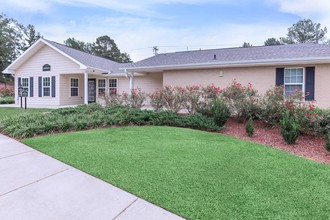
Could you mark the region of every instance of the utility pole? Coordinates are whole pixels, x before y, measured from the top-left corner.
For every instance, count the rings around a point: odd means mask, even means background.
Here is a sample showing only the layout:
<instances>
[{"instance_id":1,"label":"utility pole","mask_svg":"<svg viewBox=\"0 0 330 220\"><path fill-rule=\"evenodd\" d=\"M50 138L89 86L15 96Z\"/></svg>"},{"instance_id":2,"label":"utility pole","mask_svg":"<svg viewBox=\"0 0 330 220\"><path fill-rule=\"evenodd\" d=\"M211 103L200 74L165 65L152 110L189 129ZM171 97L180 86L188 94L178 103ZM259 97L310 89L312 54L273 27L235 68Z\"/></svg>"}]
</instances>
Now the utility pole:
<instances>
[{"instance_id":1,"label":"utility pole","mask_svg":"<svg viewBox=\"0 0 330 220\"><path fill-rule=\"evenodd\" d=\"M158 46L153 46L153 54L156 55L158 54L158 49L159 51Z\"/></svg>"}]
</instances>

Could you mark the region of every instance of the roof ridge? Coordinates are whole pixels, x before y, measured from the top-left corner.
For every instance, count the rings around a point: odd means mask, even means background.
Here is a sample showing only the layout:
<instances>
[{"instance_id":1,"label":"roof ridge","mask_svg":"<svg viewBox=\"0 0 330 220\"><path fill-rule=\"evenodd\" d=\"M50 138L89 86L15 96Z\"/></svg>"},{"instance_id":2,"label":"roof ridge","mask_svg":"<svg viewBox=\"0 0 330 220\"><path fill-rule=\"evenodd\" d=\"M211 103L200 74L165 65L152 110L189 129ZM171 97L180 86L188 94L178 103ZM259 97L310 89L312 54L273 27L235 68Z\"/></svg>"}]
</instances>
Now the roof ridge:
<instances>
[{"instance_id":1,"label":"roof ridge","mask_svg":"<svg viewBox=\"0 0 330 220\"><path fill-rule=\"evenodd\" d=\"M262 48L275 47L293 46L308 45L321 45L330 46L326 44L315 43L311 42L306 42L308 43L289 44L273 45L262 45L247 47L235 47L221 48L203 49L191 50L183 51L179 51L164 53L160 53L157 55L162 55L180 53L188 53L199 52L206 51L204 52L211 51L227 50L244 49Z\"/></svg>"}]
</instances>

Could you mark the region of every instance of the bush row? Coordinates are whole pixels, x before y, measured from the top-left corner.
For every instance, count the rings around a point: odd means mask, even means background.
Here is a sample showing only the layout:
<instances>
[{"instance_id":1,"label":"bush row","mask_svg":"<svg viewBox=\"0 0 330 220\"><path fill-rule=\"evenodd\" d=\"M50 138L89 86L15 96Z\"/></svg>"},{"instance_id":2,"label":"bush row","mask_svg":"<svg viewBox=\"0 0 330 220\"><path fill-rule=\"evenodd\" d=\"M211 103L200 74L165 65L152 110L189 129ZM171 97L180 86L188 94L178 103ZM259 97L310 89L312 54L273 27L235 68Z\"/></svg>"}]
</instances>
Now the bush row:
<instances>
[{"instance_id":1,"label":"bush row","mask_svg":"<svg viewBox=\"0 0 330 220\"><path fill-rule=\"evenodd\" d=\"M15 103L15 100L13 96L2 96L4 97L0 97L0 104L11 104Z\"/></svg>"},{"instance_id":2,"label":"bush row","mask_svg":"<svg viewBox=\"0 0 330 220\"><path fill-rule=\"evenodd\" d=\"M4 119L0 123L0 131L3 133L15 138L25 138L47 133L51 133L83 130L87 129L107 127L115 125L160 125L182 127L210 131L220 130L222 127L215 124L213 120L200 114L185 116L178 116L176 113L167 111L156 112L152 111L135 109L123 106L113 105L107 107L103 107L98 104L92 104L69 108L56 109L50 112L41 114L36 113L32 114L25 114Z\"/></svg>"},{"instance_id":3,"label":"bush row","mask_svg":"<svg viewBox=\"0 0 330 220\"><path fill-rule=\"evenodd\" d=\"M178 112L181 110L186 110L191 115L198 113L214 118L214 120L218 125L223 126L229 115L239 122L243 122L250 118L263 120L271 126L280 125L283 137L288 143L294 143L300 133L307 133L315 135L327 135L330 131L330 111L315 108L314 102L305 102L305 96L309 95L296 90L295 93L288 96L284 96L284 86L275 86L271 88L262 95L258 93L258 91L253 88L252 84L243 85L234 79L231 84L225 88L221 89L213 85L203 86L199 86L195 85L183 87L175 86L177 87L167 86L151 94L147 94L140 90L134 90L131 96L125 94L108 97L109 103L125 104L129 106L133 103L133 107L140 108L147 99L155 110L168 110L174 112ZM215 108L216 100L220 100L224 108L223 110ZM291 128L295 128L294 132L290 131Z\"/></svg>"}]
</instances>

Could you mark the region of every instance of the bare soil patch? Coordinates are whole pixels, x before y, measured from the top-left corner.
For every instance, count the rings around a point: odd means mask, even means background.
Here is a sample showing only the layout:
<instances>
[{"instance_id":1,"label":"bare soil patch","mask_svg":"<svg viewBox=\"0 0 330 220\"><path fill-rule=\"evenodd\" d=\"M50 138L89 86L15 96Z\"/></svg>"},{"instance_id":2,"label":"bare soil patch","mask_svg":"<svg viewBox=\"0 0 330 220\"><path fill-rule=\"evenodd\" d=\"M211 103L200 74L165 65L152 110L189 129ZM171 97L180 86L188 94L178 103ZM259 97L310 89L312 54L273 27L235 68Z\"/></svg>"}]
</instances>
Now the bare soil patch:
<instances>
[{"instance_id":1,"label":"bare soil patch","mask_svg":"<svg viewBox=\"0 0 330 220\"><path fill-rule=\"evenodd\" d=\"M288 145L283 139L280 131L280 127L271 128L264 122L259 120L255 120L254 123L255 133L253 137L248 137L245 130L245 123L239 123L233 120L234 119L229 119L225 126L227 126L225 130L220 131L220 133L236 137L242 139L262 144L278 149L309 159L313 160L317 162L326 164L330 164L330 154L325 148L326 139L323 137L319 137L311 135L305 134L301 134L298 139L295 145Z\"/></svg>"}]
</instances>

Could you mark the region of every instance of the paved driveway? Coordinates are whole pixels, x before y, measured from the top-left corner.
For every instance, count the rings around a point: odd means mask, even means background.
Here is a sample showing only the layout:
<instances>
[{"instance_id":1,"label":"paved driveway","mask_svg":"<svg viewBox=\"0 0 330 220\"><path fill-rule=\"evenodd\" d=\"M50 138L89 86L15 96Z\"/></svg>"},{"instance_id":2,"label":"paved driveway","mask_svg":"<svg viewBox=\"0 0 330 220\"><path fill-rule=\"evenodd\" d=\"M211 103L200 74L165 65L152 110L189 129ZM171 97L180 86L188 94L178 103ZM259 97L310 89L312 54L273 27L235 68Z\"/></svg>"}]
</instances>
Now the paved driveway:
<instances>
[{"instance_id":1,"label":"paved driveway","mask_svg":"<svg viewBox=\"0 0 330 220\"><path fill-rule=\"evenodd\" d=\"M183 219L146 201L87 174L39 152L21 143L0 134L0 220L8 219L12 220L19 219L40 219L44 220L59 219L111 219L122 220L127 219L142 220L176 220Z\"/></svg>"}]
</instances>

